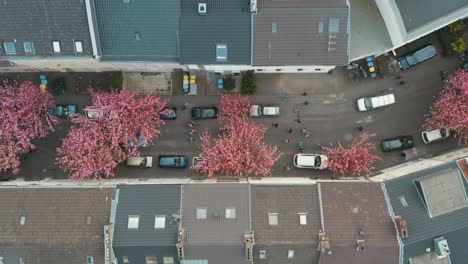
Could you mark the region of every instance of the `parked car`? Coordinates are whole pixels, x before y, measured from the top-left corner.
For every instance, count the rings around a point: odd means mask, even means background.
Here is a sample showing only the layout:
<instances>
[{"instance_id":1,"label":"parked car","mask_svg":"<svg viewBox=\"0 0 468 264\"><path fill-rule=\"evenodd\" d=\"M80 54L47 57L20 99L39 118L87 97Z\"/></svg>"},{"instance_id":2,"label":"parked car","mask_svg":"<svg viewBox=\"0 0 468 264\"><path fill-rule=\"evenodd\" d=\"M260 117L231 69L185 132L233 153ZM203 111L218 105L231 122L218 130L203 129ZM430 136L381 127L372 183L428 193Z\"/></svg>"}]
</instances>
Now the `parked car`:
<instances>
[{"instance_id":1,"label":"parked car","mask_svg":"<svg viewBox=\"0 0 468 264\"><path fill-rule=\"evenodd\" d=\"M388 152L391 151L408 149L413 147L414 145L414 141L412 137L413 136L399 136L397 137L384 139L382 142L382 148L384 152Z\"/></svg>"},{"instance_id":2,"label":"parked car","mask_svg":"<svg viewBox=\"0 0 468 264\"><path fill-rule=\"evenodd\" d=\"M168 106L169 107L164 107L159 113L159 117L164 120L173 120L177 118L177 109L176 107L172 107Z\"/></svg>"},{"instance_id":3,"label":"parked car","mask_svg":"<svg viewBox=\"0 0 468 264\"><path fill-rule=\"evenodd\" d=\"M136 138L138 142L138 146L139 148L142 147L142 148L147 147L148 144L147 143L144 137L139 134L141 133L137 133L135 137ZM133 147L134 145L134 143L132 139L129 139L127 142L127 143L129 147ZM121 149L125 149L125 144L121 142L121 143L118 144Z\"/></svg>"},{"instance_id":4,"label":"parked car","mask_svg":"<svg viewBox=\"0 0 468 264\"><path fill-rule=\"evenodd\" d=\"M437 55L437 51L434 45L429 45L420 49L405 55L398 58L398 63L399 67L403 70L407 70L422 62L423 62Z\"/></svg>"},{"instance_id":5,"label":"parked car","mask_svg":"<svg viewBox=\"0 0 468 264\"><path fill-rule=\"evenodd\" d=\"M159 167L162 168L185 168L188 166L189 160L187 156L181 155L160 155L159 158Z\"/></svg>"},{"instance_id":6,"label":"parked car","mask_svg":"<svg viewBox=\"0 0 468 264\"><path fill-rule=\"evenodd\" d=\"M218 108L213 106L214 107L193 107L191 110L192 119L196 120L199 119L216 119L218 116Z\"/></svg>"},{"instance_id":7,"label":"parked car","mask_svg":"<svg viewBox=\"0 0 468 264\"><path fill-rule=\"evenodd\" d=\"M153 156L145 155L147 156L132 156L127 158L127 166L130 167L150 168L153 166Z\"/></svg>"},{"instance_id":8,"label":"parked car","mask_svg":"<svg viewBox=\"0 0 468 264\"><path fill-rule=\"evenodd\" d=\"M104 113L102 111L98 110L87 110L86 112L85 110L86 117L91 120L99 119L104 117Z\"/></svg>"},{"instance_id":9,"label":"parked car","mask_svg":"<svg viewBox=\"0 0 468 264\"><path fill-rule=\"evenodd\" d=\"M428 144L432 142L437 141L443 140L449 137L450 134L448 130L441 128L443 129L435 129L427 131L423 131L421 134L423 142L426 144Z\"/></svg>"},{"instance_id":10,"label":"parked car","mask_svg":"<svg viewBox=\"0 0 468 264\"><path fill-rule=\"evenodd\" d=\"M266 106L260 105L252 105L250 111L250 116L258 117L263 116L279 116L280 112L280 110L279 106L275 105Z\"/></svg>"},{"instance_id":11,"label":"parked car","mask_svg":"<svg viewBox=\"0 0 468 264\"><path fill-rule=\"evenodd\" d=\"M50 110L51 114L58 117L68 117L78 112L78 108L77 105L73 104L57 104L52 108Z\"/></svg>"},{"instance_id":12,"label":"parked car","mask_svg":"<svg viewBox=\"0 0 468 264\"><path fill-rule=\"evenodd\" d=\"M303 168L318 169L322 170L327 168L328 166L328 157L324 155L318 154L307 154L299 153L294 155L293 162L294 166L298 168Z\"/></svg>"},{"instance_id":13,"label":"parked car","mask_svg":"<svg viewBox=\"0 0 468 264\"><path fill-rule=\"evenodd\" d=\"M390 105L395 103L395 98L394 94L390 93L391 94L387 94L370 97L365 97L357 99L356 104L358 110L361 111L366 111L386 106Z\"/></svg>"}]
</instances>

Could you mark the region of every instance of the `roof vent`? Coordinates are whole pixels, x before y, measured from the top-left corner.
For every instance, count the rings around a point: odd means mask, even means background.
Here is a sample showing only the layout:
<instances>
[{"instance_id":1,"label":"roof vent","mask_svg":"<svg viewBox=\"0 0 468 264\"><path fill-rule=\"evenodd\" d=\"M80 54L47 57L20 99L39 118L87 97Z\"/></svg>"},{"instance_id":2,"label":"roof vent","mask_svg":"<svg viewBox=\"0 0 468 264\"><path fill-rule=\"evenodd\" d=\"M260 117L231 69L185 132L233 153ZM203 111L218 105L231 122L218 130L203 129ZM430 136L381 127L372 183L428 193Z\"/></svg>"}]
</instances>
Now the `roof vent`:
<instances>
[{"instance_id":1,"label":"roof vent","mask_svg":"<svg viewBox=\"0 0 468 264\"><path fill-rule=\"evenodd\" d=\"M206 3L198 3L198 14L201 15L205 15L207 14L207 10Z\"/></svg>"},{"instance_id":2,"label":"roof vent","mask_svg":"<svg viewBox=\"0 0 468 264\"><path fill-rule=\"evenodd\" d=\"M447 241L444 237L441 237L434 239L435 245L435 251L439 259L447 257L450 253L450 250Z\"/></svg>"},{"instance_id":3,"label":"roof vent","mask_svg":"<svg viewBox=\"0 0 468 264\"><path fill-rule=\"evenodd\" d=\"M257 0L250 0L250 12L253 13L257 13Z\"/></svg>"}]
</instances>

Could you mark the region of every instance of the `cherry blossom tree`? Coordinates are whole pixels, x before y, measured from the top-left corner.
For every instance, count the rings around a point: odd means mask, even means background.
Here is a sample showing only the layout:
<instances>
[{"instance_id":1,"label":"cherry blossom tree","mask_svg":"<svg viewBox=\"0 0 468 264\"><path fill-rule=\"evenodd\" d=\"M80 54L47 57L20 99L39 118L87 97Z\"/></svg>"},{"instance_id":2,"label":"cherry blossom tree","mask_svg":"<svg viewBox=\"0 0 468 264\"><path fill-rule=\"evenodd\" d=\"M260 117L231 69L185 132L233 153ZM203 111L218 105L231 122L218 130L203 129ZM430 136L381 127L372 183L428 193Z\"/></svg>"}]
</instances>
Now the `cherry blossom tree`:
<instances>
[{"instance_id":1,"label":"cherry blossom tree","mask_svg":"<svg viewBox=\"0 0 468 264\"><path fill-rule=\"evenodd\" d=\"M447 78L444 82L441 93L438 98L431 107L429 113L426 117L426 120L424 125L424 129L444 128L454 132L456 137L459 137L460 142L463 141L466 145L468 142L468 72L463 70L458 70Z\"/></svg>"},{"instance_id":2,"label":"cherry blossom tree","mask_svg":"<svg viewBox=\"0 0 468 264\"><path fill-rule=\"evenodd\" d=\"M360 137L353 140L353 142L346 147L343 147L340 142L336 148L331 143L330 147L322 146L322 149L326 151L326 155L329 157L328 167L335 175L350 176L358 176L364 173L369 174L375 167L372 165L377 161L382 161L381 158L371 153L372 150L373 152L376 148L375 144L367 141L368 138L367 133L362 133Z\"/></svg>"},{"instance_id":3,"label":"cherry blossom tree","mask_svg":"<svg viewBox=\"0 0 468 264\"><path fill-rule=\"evenodd\" d=\"M252 176L269 175L275 162L279 159L282 154L278 150L276 146L271 146L264 143L265 132L267 128L266 126L252 122L245 118L234 118L221 130L221 134L214 140L210 134L205 132L201 137L202 144L200 158L203 158L194 168L206 174L211 178L217 173L245 177Z\"/></svg>"},{"instance_id":4,"label":"cherry blossom tree","mask_svg":"<svg viewBox=\"0 0 468 264\"><path fill-rule=\"evenodd\" d=\"M139 155L138 147L140 141L150 142L160 136L160 127L165 122L159 118L159 111L165 107L168 102L152 94L141 96L123 89L121 92L106 93L90 91L93 100L93 105L83 110L88 113L92 112L95 118L91 120L83 116L74 116L72 120L74 126L58 150L57 164L65 171L70 172L70 178L75 180L92 179L98 179L102 177L114 177L113 171L117 165L131 155Z\"/></svg>"},{"instance_id":5,"label":"cherry blossom tree","mask_svg":"<svg viewBox=\"0 0 468 264\"><path fill-rule=\"evenodd\" d=\"M239 94L221 94L220 97L220 116L219 114L220 121L228 121L233 118L237 118L239 117L243 118L248 117L250 112L251 106L248 96L244 96Z\"/></svg>"},{"instance_id":6,"label":"cherry blossom tree","mask_svg":"<svg viewBox=\"0 0 468 264\"><path fill-rule=\"evenodd\" d=\"M33 139L46 137L50 131L53 131L53 125L58 124L58 119L50 114L48 109L54 105L53 97L48 93L41 93L40 88L31 82L24 82L20 84L15 82L10 83L4 82L0 88L0 172L6 171L11 169L14 175L18 173L20 164L19 159L21 155L35 149L35 145L31 142Z\"/></svg>"}]
</instances>

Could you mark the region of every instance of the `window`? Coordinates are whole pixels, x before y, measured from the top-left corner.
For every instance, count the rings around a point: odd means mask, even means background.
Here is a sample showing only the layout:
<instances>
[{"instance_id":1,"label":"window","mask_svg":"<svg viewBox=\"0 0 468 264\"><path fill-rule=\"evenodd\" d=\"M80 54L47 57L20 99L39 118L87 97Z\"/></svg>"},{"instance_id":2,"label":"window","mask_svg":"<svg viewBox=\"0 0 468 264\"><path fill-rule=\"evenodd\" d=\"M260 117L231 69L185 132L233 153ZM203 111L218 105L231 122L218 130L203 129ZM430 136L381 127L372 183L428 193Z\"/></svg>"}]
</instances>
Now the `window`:
<instances>
[{"instance_id":1,"label":"window","mask_svg":"<svg viewBox=\"0 0 468 264\"><path fill-rule=\"evenodd\" d=\"M25 216L21 216L20 219L20 225L23 225L21 226L25 225L26 217Z\"/></svg>"},{"instance_id":2,"label":"window","mask_svg":"<svg viewBox=\"0 0 468 264\"><path fill-rule=\"evenodd\" d=\"M81 41L75 41L75 51L78 53L83 53L83 42Z\"/></svg>"},{"instance_id":3,"label":"window","mask_svg":"<svg viewBox=\"0 0 468 264\"><path fill-rule=\"evenodd\" d=\"M122 259L123 264L129 264L130 263L129 260L127 256L123 256Z\"/></svg>"},{"instance_id":4,"label":"window","mask_svg":"<svg viewBox=\"0 0 468 264\"><path fill-rule=\"evenodd\" d=\"M264 250L260 250L259 253L259 259L266 259L266 251Z\"/></svg>"},{"instance_id":5,"label":"window","mask_svg":"<svg viewBox=\"0 0 468 264\"><path fill-rule=\"evenodd\" d=\"M299 72L302 72L304 70L300 68L296 70Z\"/></svg>"},{"instance_id":6,"label":"window","mask_svg":"<svg viewBox=\"0 0 468 264\"><path fill-rule=\"evenodd\" d=\"M406 198L404 196L400 196L398 197L403 207L408 207L408 204Z\"/></svg>"},{"instance_id":7,"label":"window","mask_svg":"<svg viewBox=\"0 0 468 264\"><path fill-rule=\"evenodd\" d=\"M225 208L225 218L228 219L236 219L236 208Z\"/></svg>"},{"instance_id":8,"label":"window","mask_svg":"<svg viewBox=\"0 0 468 264\"><path fill-rule=\"evenodd\" d=\"M171 256L167 257L163 257L163 264L174 264L174 258Z\"/></svg>"},{"instance_id":9,"label":"window","mask_svg":"<svg viewBox=\"0 0 468 264\"><path fill-rule=\"evenodd\" d=\"M139 216L137 215L129 215L128 218L128 229L138 229L139 225Z\"/></svg>"},{"instance_id":10,"label":"window","mask_svg":"<svg viewBox=\"0 0 468 264\"><path fill-rule=\"evenodd\" d=\"M288 250L288 257L289 259L294 258L294 250Z\"/></svg>"},{"instance_id":11,"label":"window","mask_svg":"<svg viewBox=\"0 0 468 264\"><path fill-rule=\"evenodd\" d=\"M260 72L264 71L262 70L264 69L258 69L255 71Z\"/></svg>"},{"instance_id":12,"label":"window","mask_svg":"<svg viewBox=\"0 0 468 264\"><path fill-rule=\"evenodd\" d=\"M277 33L278 29L278 27L277 23L272 23L272 33Z\"/></svg>"},{"instance_id":13,"label":"window","mask_svg":"<svg viewBox=\"0 0 468 264\"><path fill-rule=\"evenodd\" d=\"M197 208L196 215L196 219L207 219L207 208Z\"/></svg>"},{"instance_id":14,"label":"window","mask_svg":"<svg viewBox=\"0 0 468 264\"><path fill-rule=\"evenodd\" d=\"M159 215L155 216L155 223L154 228L157 229L163 229L165 228L166 216L164 215L160 215L158 216Z\"/></svg>"},{"instance_id":15,"label":"window","mask_svg":"<svg viewBox=\"0 0 468 264\"><path fill-rule=\"evenodd\" d=\"M86 222L88 226L89 225L90 225L92 221L92 217L91 216L87 216Z\"/></svg>"},{"instance_id":16,"label":"window","mask_svg":"<svg viewBox=\"0 0 468 264\"><path fill-rule=\"evenodd\" d=\"M269 213L268 216L269 225L271 226L275 226L278 225L278 214L276 213Z\"/></svg>"},{"instance_id":17,"label":"window","mask_svg":"<svg viewBox=\"0 0 468 264\"><path fill-rule=\"evenodd\" d=\"M32 42L24 42L23 44L24 48L24 52L27 53L33 54L35 53L34 48L34 46Z\"/></svg>"},{"instance_id":18,"label":"window","mask_svg":"<svg viewBox=\"0 0 468 264\"><path fill-rule=\"evenodd\" d=\"M323 33L324 29L324 22L323 21L319 21L318 24L318 31L319 33Z\"/></svg>"},{"instance_id":19,"label":"window","mask_svg":"<svg viewBox=\"0 0 468 264\"><path fill-rule=\"evenodd\" d=\"M24 257L19 257L19 264L24 264Z\"/></svg>"},{"instance_id":20,"label":"window","mask_svg":"<svg viewBox=\"0 0 468 264\"><path fill-rule=\"evenodd\" d=\"M5 52L7 55L12 54L16 54L16 50L15 43L13 42L4 42L3 45L4 43L4 48Z\"/></svg>"},{"instance_id":21,"label":"window","mask_svg":"<svg viewBox=\"0 0 468 264\"><path fill-rule=\"evenodd\" d=\"M87 256L87 264L93 264L94 262L93 256Z\"/></svg>"},{"instance_id":22,"label":"window","mask_svg":"<svg viewBox=\"0 0 468 264\"><path fill-rule=\"evenodd\" d=\"M155 256L147 256L146 259L146 264L157 264L157 260Z\"/></svg>"},{"instance_id":23,"label":"window","mask_svg":"<svg viewBox=\"0 0 468 264\"><path fill-rule=\"evenodd\" d=\"M218 61L226 61L227 59L227 45L219 45L219 43L216 47L216 56Z\"/></svg>"},{"instance_id":24,"label":"window","mask_svg":"<svg viewBox=\"0 0 468 264\"><path fill-rule=\"evenodd\" d=\"M299 219L300 225L307 225L307 213L299 213L298 216L299 214Z\"/></svg>"},{"instance_id":25,"label":"window","mask_svg":"<svg viewBox=\"0 0 468 264\"><path fill-rule=\"evenodd\" d=\"M61 46L59 41L53 41L53 49L55 53L60 53L61 51Z\"/></svg>"},{"instance_id":26,"label":"window","mask_svg":"<svg viewBox=\"0 0 468 264\"><path fill-rule=\"evenodd\" d=\"M339 32L340 24L340 18L329 18L328 25L328 29L329 33L337 33Z\"/></svg>"},{"instance_id":27,"label":"window","mask_svg":"<svg viewBox=\"0 0 468 264\"><path fill-rule=\"evenodd\" d=\"M277 69L274 71L280 72L283 70L281 69Z\"/></svg>"}]
</instances>

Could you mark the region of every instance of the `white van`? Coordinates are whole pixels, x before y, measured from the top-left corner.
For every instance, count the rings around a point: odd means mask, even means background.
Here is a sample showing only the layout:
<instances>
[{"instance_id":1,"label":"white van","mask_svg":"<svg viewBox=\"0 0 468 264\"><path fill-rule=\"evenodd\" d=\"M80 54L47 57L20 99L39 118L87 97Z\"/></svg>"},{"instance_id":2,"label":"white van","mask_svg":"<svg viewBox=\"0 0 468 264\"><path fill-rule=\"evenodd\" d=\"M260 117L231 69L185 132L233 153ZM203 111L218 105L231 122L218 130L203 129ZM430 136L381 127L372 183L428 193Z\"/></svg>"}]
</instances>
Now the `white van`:
<instances>
[{"instance_id":1,"label":"white van","mask_svg":"<svg viewBox=\"0 0 468 264\"><path fill-rule=\"evenodd\" d=\"M275 105L266 106L260 105L252 105L251 108L250 112L250 116L258 117L263 116L277 116L280 114L280 110L279 106Z\"/></svg>"},{"instance_id":2,"label":"white van","mask_svg":"<svg viewBox=\"0 0 468 264\"><path fill-rule=\"evenodd\" d=\"M366 111L382 107L396 103L395 102L395 98L394 94L390 93L390 94L381 95L372 97L367 97L359 98L356 102L357 107L359 111Z\"/></svg>"},{"instance_id":3,"label":"white van","mask_svg":"<svg viewBox=\"0 0 468 264\"><path fill-rule=\"evenodd\" d=\"M151 168L153 165L153 156L138 156L140 157L134 156L132 156L127 158L127 165L128 167L132 167Z\"/></svg>"},{"instance_id":4,"label":"white van","mask_svg":"<svg viewBox=\"0 0 468 264\"><path fill-rule=\"evenodd\" d=\"M444 129L433 129L435 130L425 131L421 133L422 139L425 144L428 144L432 142L442 140L448 138L450 134L448 130Z\"/></svg>"}]
</instances>

